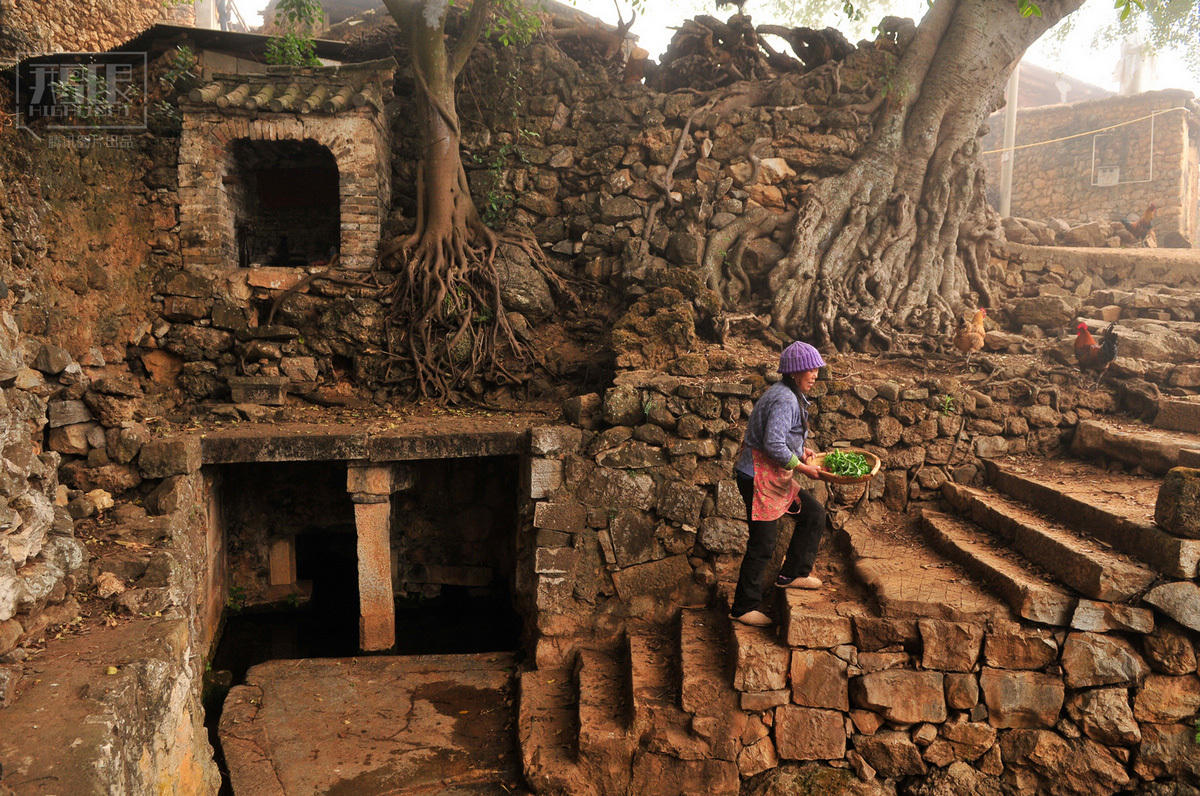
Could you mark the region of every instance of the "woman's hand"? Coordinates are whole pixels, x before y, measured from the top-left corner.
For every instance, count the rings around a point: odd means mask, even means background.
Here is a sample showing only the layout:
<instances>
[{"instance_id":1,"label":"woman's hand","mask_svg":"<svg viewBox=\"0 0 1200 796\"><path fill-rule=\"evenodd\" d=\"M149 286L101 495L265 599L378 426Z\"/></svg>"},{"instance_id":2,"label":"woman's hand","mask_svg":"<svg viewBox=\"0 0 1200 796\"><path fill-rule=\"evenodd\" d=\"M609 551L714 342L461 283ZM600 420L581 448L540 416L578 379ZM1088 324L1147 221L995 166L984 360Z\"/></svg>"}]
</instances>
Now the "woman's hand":
<instances>
[{"instance_id":1,"label":"woman's hand","mask_svg":"<svg viewBox=\"0 0 1200 796\"><path fill-rule=\"evenodd\" d=\"M807 463L811 461L816 455L812 450L805 448L800 458L802 462Z\"/></svg>"},{"instance_id":2,"label":"woman's hand","mask_svg":"<svg viewBox=\"0 0 1200 796\"><path fill-rule=\"evenodd\" d=\"M807 477L813 480L819 480L819 470L816 466L804 463L801 463L794 469Z\"/></svg>"}]
</instances>

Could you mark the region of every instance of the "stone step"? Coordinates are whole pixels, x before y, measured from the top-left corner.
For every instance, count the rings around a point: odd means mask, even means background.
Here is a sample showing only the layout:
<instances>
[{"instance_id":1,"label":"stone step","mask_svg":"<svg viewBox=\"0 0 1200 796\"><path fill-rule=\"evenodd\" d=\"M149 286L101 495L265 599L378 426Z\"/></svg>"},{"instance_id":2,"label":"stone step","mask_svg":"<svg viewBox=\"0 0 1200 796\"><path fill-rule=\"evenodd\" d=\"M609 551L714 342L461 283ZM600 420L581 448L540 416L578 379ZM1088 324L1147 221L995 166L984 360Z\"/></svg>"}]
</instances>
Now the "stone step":
<instances>
[{"instance_id":1,"label":"stone step","mask_svg":"<svg viewBox=\"0 0 1200 796\"><path fill-rule=\"evenodd\" d=\"M946 481L942 488L943 495L958 512L1003 538L1011 548L1042 569L1054 575L1060 582L1093 599L1118 602L1128 600L1146 589L1157 577L1156 573L1090 538L1037 514L1024 504L1003 496Z\"/></svg>"},{"instance_id":2,"label":"stone step","mask_svg":"<svg viewBox=\"0 0 1200 796\"><path fill-rule=\"evenodd\" d=\"M1191 434L1200 434L1200 401L1191 399L1183 398L1164 397L1159 400L1158 409L1153 422L1154 427L1166 430L1184 432Z\"/></svg>"},{"instance_id":3,"label":"stone step","mask_svg":"<svg viewBox=\"0 0 1200 796\"><path fill-rule=\"evenodd\" d=\"M1015 554L977 527L957 517L925 508L921 514L923 528L936 548L944 554L961 565L1005 600L1013 611L1023 618L1049 625L1069 626L1076 604L1076 597L1033 570Z\"/></svg>"},{"instance_id":4,"label":"stone step","mask_svg":"<svg viewBox=\"0 0 1200 796\"><path fill-rule=\"evenodd\" d=\"M691 716L680 707L680 693L681 679L679 661L678 634L673 637L654 627L632 628L627 631L629 673L631 682L632 734L644 748L679 759L696 760L711 756L708 744L690 733Z\"/></svg>"},{"instance_id":5,"label":"stone step","mask_svg":"<svg viewBox=\"0 0 1200 796\"><path fill-rule=\"evenodd\" d=\"M1169 534L1153 524L1154 505L1161 482L1155 478L1107 472L1080 460L1040 460L1033 466L992 460L985 463L989 483L998 490L1077 528L1171 577L1190 578L1195 577L1200 559L1200 540L1184 539Z\"/></svg>"},{"instance_id":6,"label":"stone step","mask_svg":"<svg viewBox=\"0 0 1200 796\"><path fill-rule=\"evenodd\" d=\"M521 673L518 716L518 735L525 779L535 792L597 794L596 790L589 785L585 788L580 787L586 780L576 762L578 737L576 695L571 669L566 668L528 671Z\"/></svg>"},{"instance_id":7,"label":"stone step","mask_svg":"<svg viewBox=\"0 0 1200 796\"><path fill-rule=\"evenodd\" d=\"M856 574L872 593L882 616L892 618L933 618L969 622L1013 617L1006 604L977 585L960 566L935 553L911 524L868 523L854 518L847 520L840 532L850 552Z\"/></svg>"},{"instance_id":8,"label":"stone step","mask_svg":"<svg viewBox=\"0 0 1200 796\"><path fill-rule=\"evenodd\" d=\"M591 781L598 786L602 793L623 792L628 784L628 765L632 750L629 730L632 720L626 672L619 657L597 650L581 650L576 658L575 673L578 690L578 747L580 764L589 771Z\"/></svg>"},{"instance_id":9,"label":"stone step","mask_svg":"<svg viewBox=\"0 0 1200 796\"><path fill-rule=\"evenodd\" d=\"M1173 467L1200 460L1200 436L1158 429L1132 421L1117 422L1091 418L1080 420L1077 425L1071 447L1072 453L1086 457L1103 457L1115 459L1138 466L1151 473L1163 474Z\"/></svg>"},{"instance_id":10,"label":"stone step","mask_svg":"<svg viewBox=\"0 0 1200 796\"><path fill-rule=\"evenodd\" d=\"M739 708L737 695L731 686L732 676L729 670L729 619L710 610L700 609L682 609L680 624L681 686L681 707L692 715L691 730L697 735L708 741L716 758L734 761L741 747L740 738L745 727L746 716Z\"/></svg>"}]
</instances>

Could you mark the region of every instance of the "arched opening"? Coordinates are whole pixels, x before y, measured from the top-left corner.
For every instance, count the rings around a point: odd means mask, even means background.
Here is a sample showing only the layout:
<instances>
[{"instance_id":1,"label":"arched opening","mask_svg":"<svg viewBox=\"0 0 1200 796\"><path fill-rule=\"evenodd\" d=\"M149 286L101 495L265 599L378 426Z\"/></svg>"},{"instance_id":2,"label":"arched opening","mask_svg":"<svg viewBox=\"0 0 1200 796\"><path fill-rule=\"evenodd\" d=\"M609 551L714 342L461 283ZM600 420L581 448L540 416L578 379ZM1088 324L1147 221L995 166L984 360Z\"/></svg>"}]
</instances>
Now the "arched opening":
<instances>
[{"instance_id":1,"label":"arched opening","mask_svg":"<svg viewBox=\"0 0 1200 796\"><path fill-rule=\"evenodd\" d=\"M225 178L227 193L231 200L239 266L302 266L327 262L341 247L341 231L338 164L329 149L311 140L287 140L271 141L239 139L231 144L233 173Z\"/></svg>"}]
</instances>

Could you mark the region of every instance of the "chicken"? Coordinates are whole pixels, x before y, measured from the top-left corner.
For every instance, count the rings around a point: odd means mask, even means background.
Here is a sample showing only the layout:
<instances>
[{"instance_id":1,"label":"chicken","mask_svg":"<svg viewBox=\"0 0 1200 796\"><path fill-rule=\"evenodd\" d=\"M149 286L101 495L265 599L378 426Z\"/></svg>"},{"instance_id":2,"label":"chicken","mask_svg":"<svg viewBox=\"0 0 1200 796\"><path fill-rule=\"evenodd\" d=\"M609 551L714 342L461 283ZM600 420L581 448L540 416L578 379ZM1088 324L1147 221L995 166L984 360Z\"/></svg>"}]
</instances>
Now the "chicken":
<instances>
[{"instance_id":1,"label":"chicken","mask_svg":"<svg viewBox=\"0 0 1200 796\"><path fill-rule=\"evenodd\" d=\"M1136 222L1131 222L1123 220L1121 222L1134 238L1140 241L1144 241L1148 236L1152 229L1152 224L1157 206L1153 201L1147 208Z\"/></svg>"},{"instance_id":2,"label":"chicken","mask_svg":"<svg viewBox=\"0 0 1200 796\"><path fill-rule=\"evenodd\" d=\"M1110 324L1102 336L1102 342L1098 344L1090 332L1086 323L1080 322L1077 326L1077 336L1074 346L1076 361L1082 371L1097 371L1097 384L1107 368L1116 357L1118 340L1115 330L1115 323Z\"/></svg>"},{"instance_id":3,"label":"chicken","mask_svg":"<svg viewBox=\"0 0 1200 796\"><path fill-rule=\"evenodd\" d=\"M975 312L972 321L967 322L965 318L961 318L953 340L954 345L958 350L967 355L967 361L969 365L971 354L982 349L985 339L984 319L986 315L986 308L980 308Z\"/></svg>"}]
</instances>

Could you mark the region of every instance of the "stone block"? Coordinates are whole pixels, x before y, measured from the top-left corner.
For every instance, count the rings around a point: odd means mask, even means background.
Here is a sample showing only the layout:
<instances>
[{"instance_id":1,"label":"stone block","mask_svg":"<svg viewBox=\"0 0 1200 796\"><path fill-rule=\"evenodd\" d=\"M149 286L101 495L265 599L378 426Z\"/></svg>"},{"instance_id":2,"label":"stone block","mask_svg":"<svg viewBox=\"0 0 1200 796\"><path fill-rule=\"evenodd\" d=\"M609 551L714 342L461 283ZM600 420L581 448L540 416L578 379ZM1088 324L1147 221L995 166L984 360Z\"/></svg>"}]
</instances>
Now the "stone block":
<instances>
[{"instance_id":1,"label":"stone block","mask_svg":"<svg viewBox=\"0 0 1200 796\"><path fill-rule=\"evenodd\" d=\"M710 552L740 555L744 553L748 539L749 527L745 520L711 516L700 520L698 539L701 545Z\"/></svg>"},{"instance_id":2,"label":"stone block","mask_svg":"<svg viewBox=\"0 0 1200 796\"><path fill-rule=\"evenodd\" d=\"M347 465L347 491L352 494L360 494L386 496L392 494L393 490L392 468L387 465L359 465L351 463Z\"/></svg>"},{"instance_id":3,"label":"stone block","mask_svg":"<svg viewBox=\"0 0 1200 796\"><path fill-rule=\"evenodd\" d=\"M769 629L751 627L733 622L734 650L734 688L743 692L773 692L786 688L790 655L790 650L781 644Z\"/></svg>"},{"instance_id":4,"label":"stone block","mask_svg":"<svg viewBox=\"0 0 1200 796\"><path fill-rule=\"evenodd\" d=\"M657 509L660 516L670 521L683 525L696 526L700 521L700 512L706 496L705 491L682 481L672 480L665 483L660 492Z\"/></svg>"},{"instance_id":5,"label":"stone block","mask_svg":"<svg viewBox=\"0 0 1200 796\"><path fill-rule=\"evenodd\" d=\"M1162 398L1158 402L1158 411L1154 418L1154 426L1163 429L1196 433L1200 432L1200 402L1182 399Z\"/></svg>"},{"instance_id":6,"label":"stone block","mask_svg":"<svg viewBox=\"0 0 1200 796\"><path fill-rule=\"evenodd\" d=\"M538 575L559 576L569 575L574 569L579 558L579 552L573 548L563 547L544 548L540 547L535 550L535 563L534 570Z\"/></svg>"},{"instance_id":7,"label":"stone block","mask_svg":"<svg viewBox=\"0 0 1200 796\"><path fill-rule=\"evenodd\" d=\"M1055 675L1029 671L1010 671L984 667L980 675L980 686L988 711L989 723L999 728L1053 727L1057 722L1064 698L1065 690L1061 678Z\"/></svg>"},{"instance_id":8,"label":"stone block","mask_svg":"<svg viewBox=\"0 0 1200 796\"><path fill-rule=\"evenodd\" d=\"M88 422L94 420L92 413L84 402L80 400L63 400L59 401L49 401L48 406L48 425L51 429Z\"/></svg>"},{"instance_id":9,"label":"stone block","mask_svg":"<svg viewBox=\"0 0 1200 796\"><path fill-rule=\"evenodd\" d=\"M636 510L618 510L609 523L609 535L618 564L624 567L649 561L659 554L659 546L656 536L656 522L650 514Z\"/></svg>"},{"instance_id":10,"label":"stone block","mask_svg":"<svg viewBox=\"0 0 1200 796\"><path fill-rule=\"evenodd\" d=\"M547 497L561 486L563 469L561 460L530 457L527 461L527 476L529 487L529 497L536 500Z\"/></svg>"},{"instance_id":11,"label":"stone block","mask_svg":"<svg viewBox=\"0 0 1200 796\"><path fill-rule=\"evenodd\" d=\"M1008 632L988 632L984 644L984 658L988 666L1004 669L1042 669L1057 658L1058 648L1053 638L1036 633Z\"/></svg>"},{"instance_id":12,"label":"stone block","mask_svg":"<svg viewBox=\"0 0 1200 796\"><path fill-rule=\"evenodd\" d=\"M1150 609L1116 603L1094 601L1081 598L1078 602L1070 624L1073 629L1094 632L1105 633L1113 631L1129 632L1145 634L1151 632L1154 627L1154 615Z\"/></svg>"},{"instance_id":13,"label":"stone block","mask_svg":"<svg viewBox=\"0 0 1200 796\"><path fill-rule=\"evenodd\" d=\"M931 722L938 723L946 720L947 714L944 687L944 675L940 672L897 670L893 669L868 674L850 679L850 693L851 703L858 707L878 712L887 720L902 723Z\"/></svg>"},{"instance_id":14,"label":"stone block","mask_svg":"<svg viewBox=\"0 0 1200 796\"><path fill-rule=\"evenodd\" d=\"M1067 701L1067 713L1079 726L1085 735L1101 743L1111 746L1130 746L1141 741L1141 732L1130 707L1127 688L1097 688L1074 693Z\"/></svg>"},{"instance_id":15,"label":"stone block","mask_svg":"<svg viewBox=\"0 0 1200 796\"><path fill-rule=\"evenodd\" d=\"M1129 682L1139 683L1150 670L1140 656L1128 642L1111 635L1079 632L1070 634L1064 645L1061 660L1068 686L1078 688Z\"/></svg>"},{"instance_id":16,"label":"stone block","mask_svg":"<svg viewBox=\"0 0 1200 796\"><path fill-rule=\"evenodd\" d=\"M1200 538L1200 469L1188 467L1174 467L1166 474L1159 492L1155 508L1155 522L1171 534L1188 538Z\"/></svg>"},{"instance_id":17,"label":"stone block","mask_svg":"<svg viewBox=\"0 0 1200 796\"><path fill-rule=\"evenodd\" d=\"M731 479L718 482L716 489L716 499L715 514L719 517L731 519L745 520L747 515L745 504L735 481Z\"/></svg>"},{"instance_id":18,"label":"stone block","mask_svg":"<svg viewBox=\"0 0 1200 796\"><path fill-rule=\"evenodd\" d=\"M554 426L536 426L530 429L530 453L536 456L560 457L567 453L577 452L581 446L582 436L581 430L571 426L558 425Z\"/></svg>"},{"instance_id":19,"label":"stone block","mask_svg":"<svg viewBox=\"0 0 1200 796\"><path fill-rule=\"evenodd\" d=\"M791 691L787 688L771 691L750 691L741 693L739 704L743 711L752 712L762 712L780 706L788 704L790 699Z\"/></svg>"},{"instance_id":20,"label":"stone block","mask_svg":"<svg viewBox=\"0 0 1200 796\"><path fill-rule=\"evenodd\" d=\"M974 667L983 639L983 628L977 624L944 621L932 619L920 619L918 625L923 647L922 660L922 668L958 672L969 672Z\"/></svg>"},{"instance_id":21,"label":"stone block","mask_svg":"<svg viewBox=\"0 0 1200 796\"><path fill-rule=\"evenodd\" d=\"M613 573L613 580L619 597L623 600L628 600L637 595L646 595L660 597L669 597L671 592L679 586L691 580L692 570L685 555L677 555L624 568Z\"/></svg>"},{"instance_id":22,"label":"stone block","mask_svg":"<svg viewBox=\"0 0 1200 796\"><path fill-rule=\"evenodd\" d=\"M907 733L889 730L876 733L872 736L856 735L852 737L852 745L872 767L883 777L895 777L924 774L926 770L920 750L912 741Z\"/></svg>"},{"instance_id":23,"label":"stone block","mask_svg":"<svg viewBox=\"0 0 1200 796\"><path fill-rule=\"evenodd\" d=\"M847 663L826 650L793 650L791 665L792 701L798 705L814 708L824 708L843 711L849 711Z\"/></svg>"},{"instance_id":24,"label":"stone block","mask_svg":"<svg viewBox=\"0 0 1200 796\"><path fill-rule=\"evenodd\" d=\"M284 377L266 376L246 376L242 377L229 377L228 380L233 402L271 406L282 406L285 402L290 379Z\"/></svg>"},{"instance_id":25,"label":"stone block","mask_svg":"<svg viewBox=\"0 0 1200 796\"><path fill-rule=\"evenodd\" d=\"M249 270L247 281L250 286L264 289L281 291L290 289L300 282L307 275L302 269L283 267L254 267Z\"/></svg>"},{"instance_id":26,"label":"stone block","mask_svg":"<svg viewBox=\"0 0 1200 796\"><path fill-rule=\"evenodd\" d=\"M789 646L822 649L830 649L839 645L852 643L853 638L850 619L835 614L819 613L806 613L802 603L803 597L795 594L795 590L786 590L785 598L791 605L794 600L799 604L794 608L789 608L785 633L785 640Z\"/></svg>"},{"instance_id":27,"label":"stone block","mask_svg":"<svg viewBox=\"0 0 1200 796\"><path fill-rule=\"evenodd\" d=\"M1191 582L1178 581L1163 584L1152 589L1143 597L1143 601L1157 608L1180 624L1193 630L1200 631L1200 587Z\"/></svg>"},{"instance_id":28,"label":"stone block","mask_svg":"<svg viewBox=\"0 0 1200 796\"><path fill-rule=\"evenodd\" d=\"M775 737L778 754L781 759L798 760L837 760L844 757L846 746L845 724L843 714L837 711L816 709L784 704L775 710Z\"/></svg>"},{"instance_id":29,"label":"stone block","mask_svg":"<svg viewBox=\"0 0 1200 796\"><path fill-rule=\"evenodd\" d=\"M149 440L142 445L138 459L138 463L143 475L148 478L163 478L176 475L182 475L199 470L202 464L201 447L198 439L191 436L180 436L171 438Z\"/></svg>"},{"instance_id":30,"label":"stone block","mask_svg":"<svg viewBox=\"0 0 1200 796\"><path fill-rule=\"evenodd\" d=\"M573 501L542 501L535 504L533 522L534 528L568 532L578 532L587 526L587 510L580 504Z\"/></svg>"},{"instance_id":31,"label":"stone block","mask_svg":"<svg viewBox=\"0 0 1200 796\"><path fill-rule=\"evenodd\" d=\"M1134 701L1133 716L1139 722L1151 722L1161 724L1190 720L1200 709L1200 679L1193 675L1176 676L1151 674L1145 680Z\"/></svg>"},{"instance_id":32,"label":"stone block","mask_svg":"<svg viewBox=\"0 0 1200 796\"><path fill-rule=\"evenodd\" d=\"M1197 671L1197 657L1187 633L1174 623L1167 620L1160 624L1156 630L1142 639L1143 654L1147 662L1154 671L1165 674L1180 675L1187 674Z\"/></svg>"},{"instance_id":33,"label":"stone block","mask_svg":"<svg viewBox=\"0 0 1200 796\"><path fill-rule=\"evenodd\" d=\"M1175 778L1186 777L1193 780L1200 775L1200 744L1195 743L1193 727L1187 724L1144 724L1141 728L1141 739L1132 768L1133 773L1145 779Z\"/></svg>"},{"instance_id":34,"label":"stone block","mask_svg":"<svg viewBox=\"0 0 1200 796\"><path fill-rule=\"evenodd\" d=\"M860 615L853 618L855 644L860 651L874 651L898 645L914 645L919 637L916 620L901 618L887 618L864 616Z\"/></svg>"},{"instance_id":35,"label":"stone block","mask_svg":"<svg viewBox=\"0 0 1200 796\"><path fill-rule=\"evenodd\" d=\"M958 710L969 710L979 703L979 686L975 675L971 673L948 673L945 677L945 694L948 707Z\"/></svg>"},{"instance_id":36,"label":"stone block","mask_svg":"<svg viewBox=\"0 0 1200 796\"><path fill-rule=\"evenodd\" d=\"M88 436L93 427L99 428L99 424L91 423L78 423L48 429L46 440L47 447L51 450L66 455L75 455L80 456L87 455L89 448Z\"/></svg>"}]
</instances>

